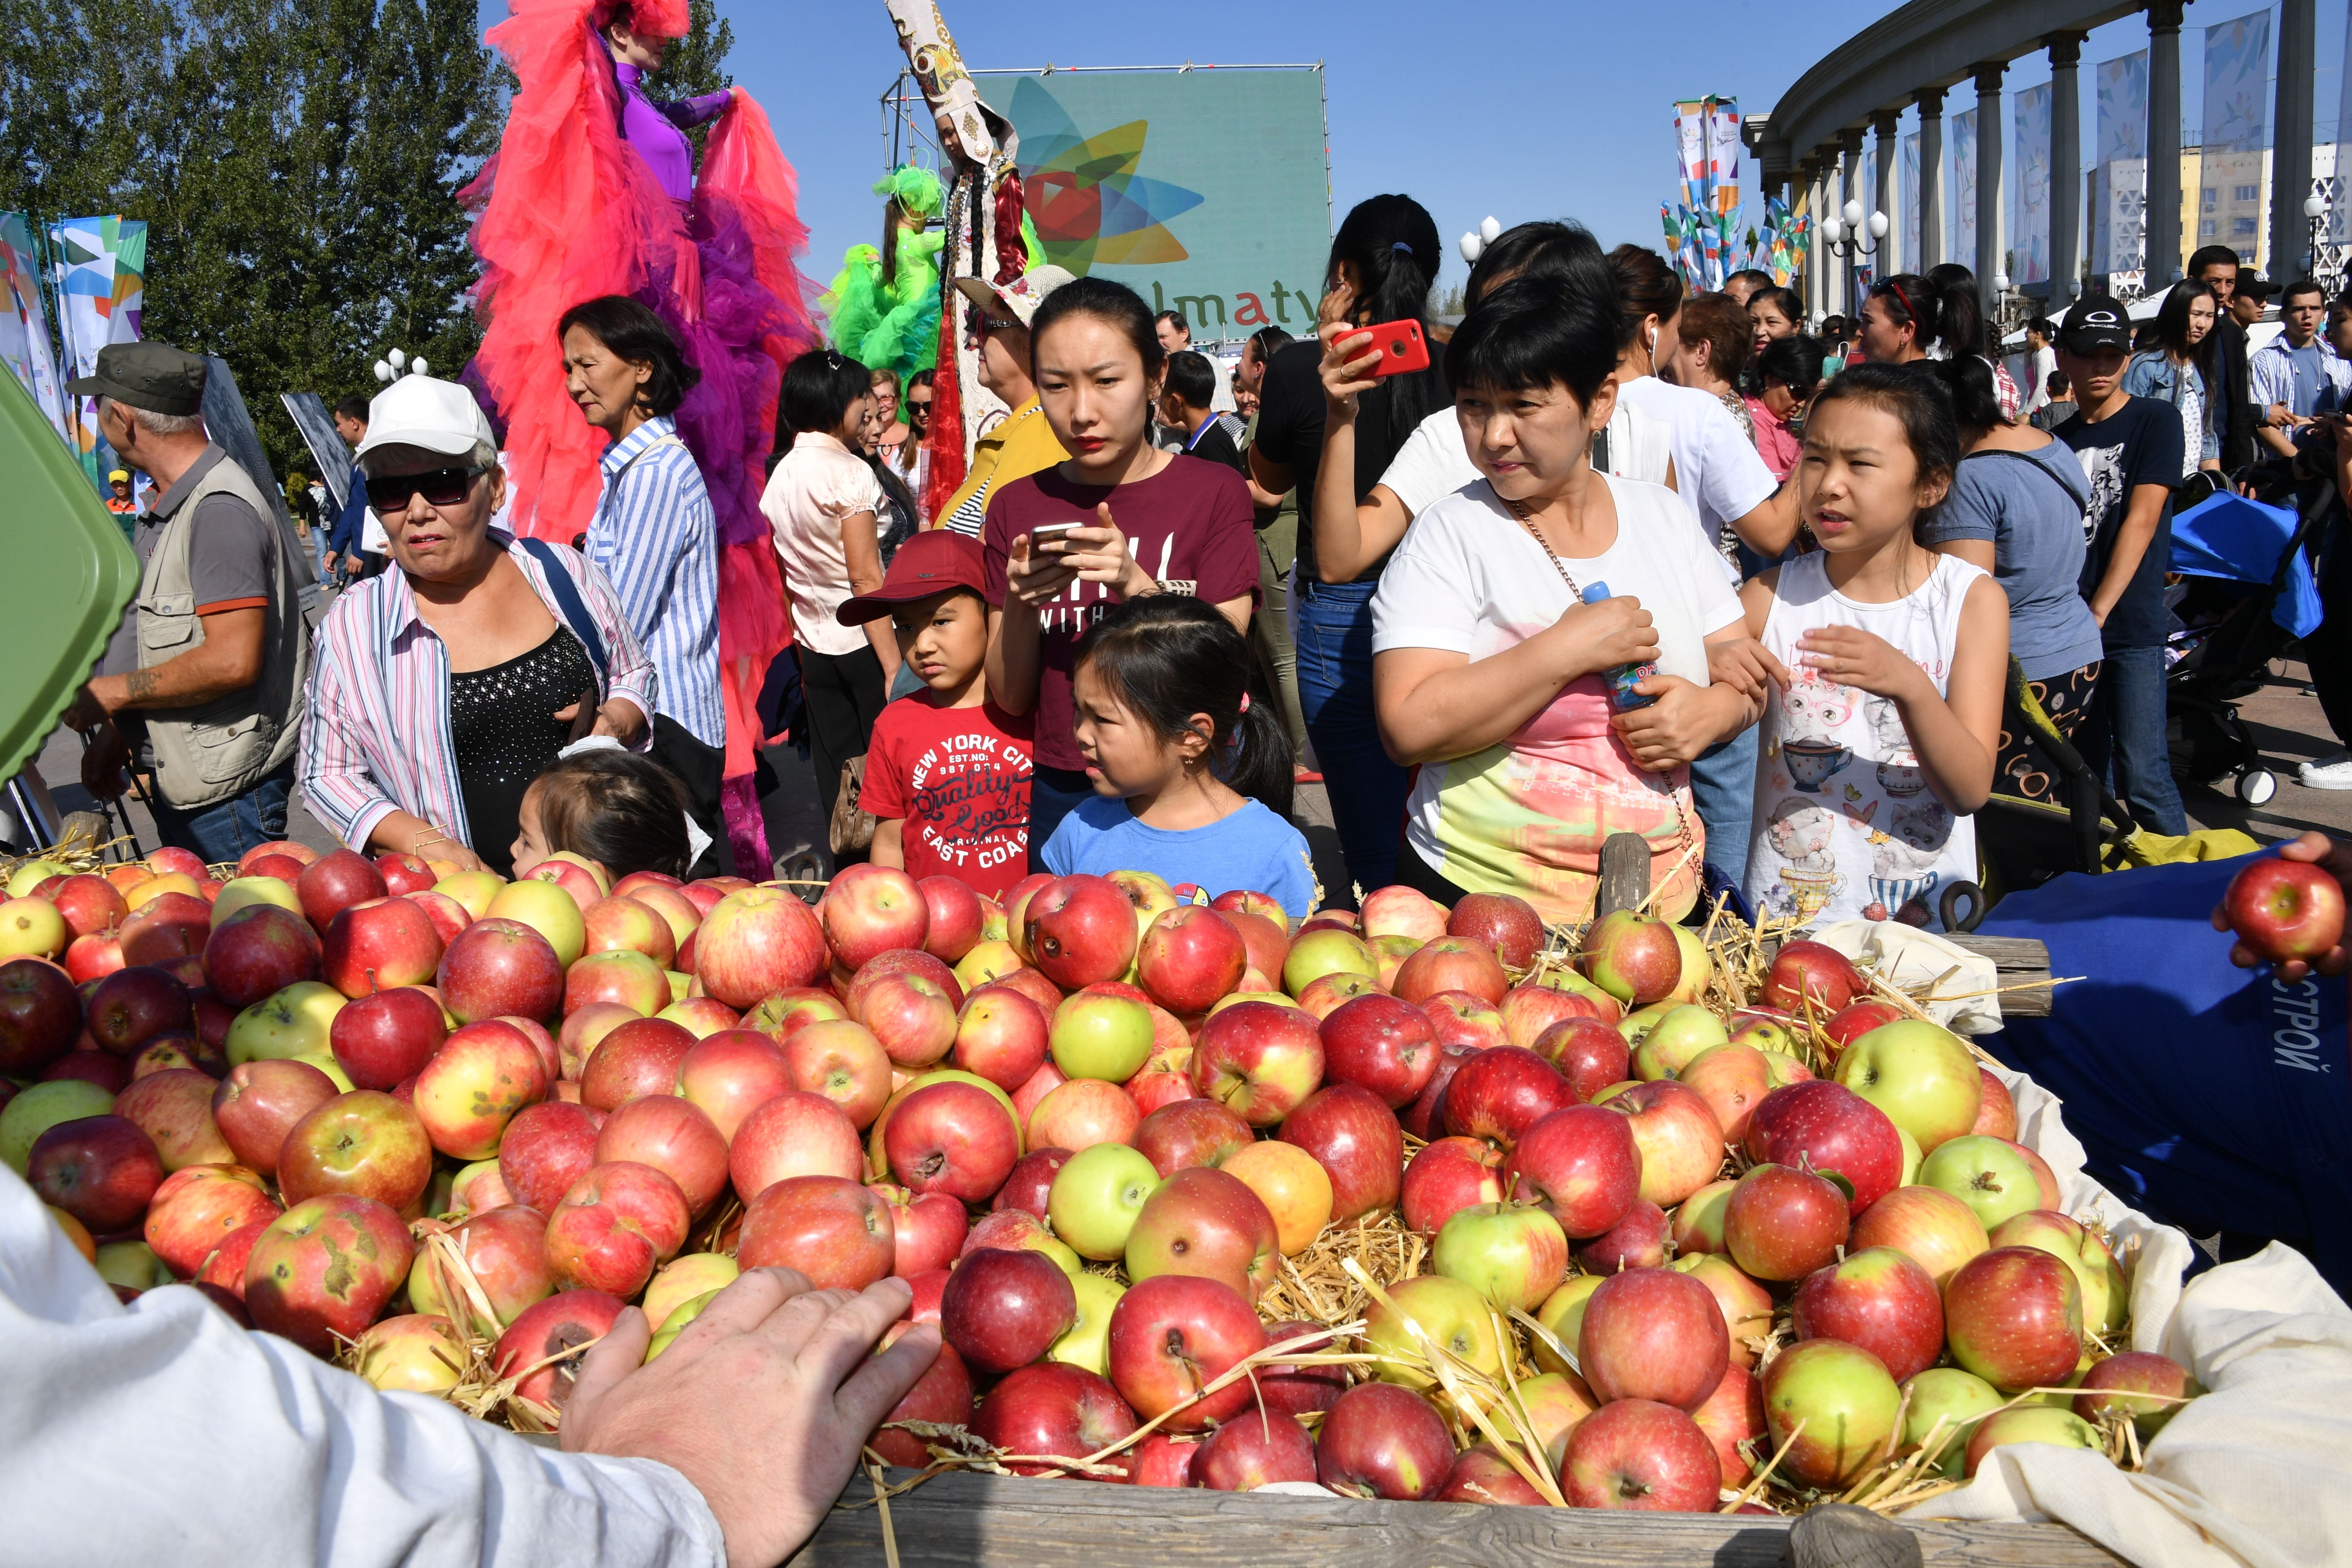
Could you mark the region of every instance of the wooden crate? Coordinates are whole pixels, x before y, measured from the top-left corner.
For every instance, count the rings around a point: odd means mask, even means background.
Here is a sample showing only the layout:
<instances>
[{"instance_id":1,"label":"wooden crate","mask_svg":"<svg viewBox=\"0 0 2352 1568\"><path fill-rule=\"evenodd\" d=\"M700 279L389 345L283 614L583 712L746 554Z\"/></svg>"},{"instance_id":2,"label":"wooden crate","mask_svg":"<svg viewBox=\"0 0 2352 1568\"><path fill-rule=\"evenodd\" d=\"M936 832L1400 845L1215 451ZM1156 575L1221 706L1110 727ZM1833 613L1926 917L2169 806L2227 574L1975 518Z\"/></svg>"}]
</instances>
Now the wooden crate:
<instances>
[{"instance_id":1,"label":"wooden crate","mask_svg":"<svg viewBox=\"0 0 2352 1568\"><path fill-rule=\"evenodd\" d=\"M1432 1568L1440 1564L1509 1564L1513 1568L1648 1568L1653 1565L1714 1564L1720 1568L1780 1568L1789 1561L1790 1520L1759 1516L1650 1514L1469 1504L1404 1503L1150 1489L962 1472L943 1474L889 1501L892 1533L901 1568L1154 1568L1162 1563L1280 1563L1285 1568ZM2115 1568L2124 1561L2062 1525L1922 1521L1907 1526L1920 1548L1918 1562L1939 1568ZM870 1505L831 1511L815 1538L793 1562L800 1568L880 1568L886 1560L879 1511ZM872 1499L872 1483L864 1473L852 1478L843 1502ZM892 1483L909 1479L911 1472L891 1471Z\"/></svg>"}]
</instances>

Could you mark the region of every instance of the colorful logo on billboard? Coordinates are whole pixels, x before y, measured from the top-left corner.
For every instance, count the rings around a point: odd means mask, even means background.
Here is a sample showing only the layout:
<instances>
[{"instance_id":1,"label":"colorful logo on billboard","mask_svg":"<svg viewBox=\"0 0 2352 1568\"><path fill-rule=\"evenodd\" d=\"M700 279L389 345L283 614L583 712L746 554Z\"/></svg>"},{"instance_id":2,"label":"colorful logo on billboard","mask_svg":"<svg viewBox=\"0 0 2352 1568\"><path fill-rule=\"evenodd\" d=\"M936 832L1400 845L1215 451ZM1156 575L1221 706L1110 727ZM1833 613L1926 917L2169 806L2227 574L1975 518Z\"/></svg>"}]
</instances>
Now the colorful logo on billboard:
<instances>
[{"instance_id":1,"label":"colorful logo on billboard","mask_svg":"<svg viewBox=\"0 0 2352 1568\"><path fill-rule=\"evenodd\" d=\"M1040 79L1024 77L1013 89L1011 118L1021 127L1020 165L1027 209L1048 260L1081 276L1097 265L1156 265L1186 260L1190 253L1167 226L1168 220L1202 204L1199 192L1139 174L1150 122L1140 119L1090 135L1083 134L1071 116Z\"/></svg>"}]
</instances>

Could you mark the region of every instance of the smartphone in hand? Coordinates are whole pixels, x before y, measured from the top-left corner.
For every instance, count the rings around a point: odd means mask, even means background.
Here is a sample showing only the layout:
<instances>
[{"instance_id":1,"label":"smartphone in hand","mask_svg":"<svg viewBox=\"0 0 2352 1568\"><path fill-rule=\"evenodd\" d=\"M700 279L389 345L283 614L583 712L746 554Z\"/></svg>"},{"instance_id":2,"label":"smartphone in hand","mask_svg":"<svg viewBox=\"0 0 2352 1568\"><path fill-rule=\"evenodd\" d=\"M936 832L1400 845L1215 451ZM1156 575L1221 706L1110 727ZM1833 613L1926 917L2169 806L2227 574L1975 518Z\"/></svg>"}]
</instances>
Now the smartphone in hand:
<instances>
[{"instance_id":1,"label":"smartphone in hand","mask_svg":"<svg viewBox=\"0 0 2352 1568\"><path fill-rule=\"evenodd\" d=\"M1360 330L1370 332L1381 359L1368 373L1376 379L1429 368L1431 363L1428 346L1420 322L1410 319L1371 325Z\"/></svg>"}]
</instances>

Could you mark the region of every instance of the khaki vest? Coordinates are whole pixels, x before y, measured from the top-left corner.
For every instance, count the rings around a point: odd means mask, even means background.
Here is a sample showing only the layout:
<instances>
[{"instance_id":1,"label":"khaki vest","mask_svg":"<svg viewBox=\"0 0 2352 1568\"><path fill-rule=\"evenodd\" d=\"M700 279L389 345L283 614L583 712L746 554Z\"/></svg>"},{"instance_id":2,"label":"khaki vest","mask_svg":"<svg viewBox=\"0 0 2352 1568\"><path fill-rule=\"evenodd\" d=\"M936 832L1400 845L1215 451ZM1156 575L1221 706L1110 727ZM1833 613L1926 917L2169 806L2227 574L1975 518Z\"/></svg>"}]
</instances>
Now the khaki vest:
<instances>
[{"instance_id":1,"label":"khaki vest","mask_svg":"<svg viewBox=\"0 0 2352 1568\"><path fill-rule=\"evenodd\" d=\"M291 758L297 748L310 660L310 643L295 576L268 500L231 458L222 456L164 523L144 572L136 605L139 668L159 666L203 644L204 631L196 609L188 565L195 515L205 498L223 493L245 501L263 519L271 599L266 612L261 674L255 684L194 708L149 710L143 713L154 759L156 782L165 800L179 810L195 810L240 795Z\"/></svg>"}]
</instances>

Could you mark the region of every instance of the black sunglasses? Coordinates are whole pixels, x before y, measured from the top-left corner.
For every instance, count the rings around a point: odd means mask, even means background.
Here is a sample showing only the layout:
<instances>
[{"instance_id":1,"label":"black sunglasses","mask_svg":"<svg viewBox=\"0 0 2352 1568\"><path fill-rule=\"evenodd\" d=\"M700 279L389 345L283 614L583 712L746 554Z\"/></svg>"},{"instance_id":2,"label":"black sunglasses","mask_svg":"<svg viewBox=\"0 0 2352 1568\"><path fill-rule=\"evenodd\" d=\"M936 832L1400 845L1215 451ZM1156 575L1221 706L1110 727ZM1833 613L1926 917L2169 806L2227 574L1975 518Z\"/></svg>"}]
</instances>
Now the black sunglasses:
<instances>
[{"instance_id":1,"label":"black sunglasses","mask_svg":"<svg viewBox=\"0 0 2352 1568\"><path fill-rule=\"evenodd\" d=\"M383 517L400 513L408 510L413 497L421 495L428 505L445 510L464 503L475 480L488 471L485 467L446 468L416 474L369 478L365 483L369 508Z\"/></svg>"}]
</instances>

